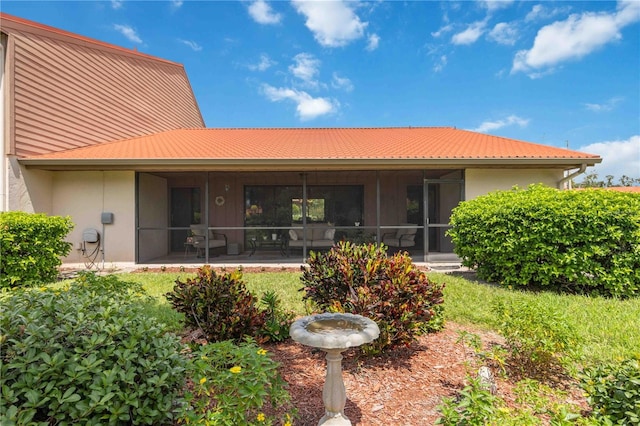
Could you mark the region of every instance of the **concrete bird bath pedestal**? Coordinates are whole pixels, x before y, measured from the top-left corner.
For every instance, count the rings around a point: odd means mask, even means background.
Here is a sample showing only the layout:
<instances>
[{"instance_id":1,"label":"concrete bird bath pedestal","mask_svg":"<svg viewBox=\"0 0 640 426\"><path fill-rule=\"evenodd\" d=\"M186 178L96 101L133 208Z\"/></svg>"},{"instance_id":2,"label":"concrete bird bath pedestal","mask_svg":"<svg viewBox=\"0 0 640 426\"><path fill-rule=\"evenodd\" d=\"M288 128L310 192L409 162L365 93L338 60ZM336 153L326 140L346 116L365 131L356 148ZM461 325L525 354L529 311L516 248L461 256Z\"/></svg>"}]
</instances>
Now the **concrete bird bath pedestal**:
<instances>
[{"instance_id":1,"label":"concrete bird bath pedestal","mask_svg":"<svg viewBox=\"0 0 640 426\"><path fill-rule=\"evenodd\" d=\"M356 347L374 340L379 336L379 328L375 322L363 316L346 313L324 313L304 317L294 322L290 328L290 335L295 342L320 349L326 352L327 367L325 383L323 389L323 400L325 407L325 415L318 421L318 426L351 425L350 421L344 414L344 409L346 402L346 393L342 375L341 353L351 347Z\"/></svg>"}]
</instances>

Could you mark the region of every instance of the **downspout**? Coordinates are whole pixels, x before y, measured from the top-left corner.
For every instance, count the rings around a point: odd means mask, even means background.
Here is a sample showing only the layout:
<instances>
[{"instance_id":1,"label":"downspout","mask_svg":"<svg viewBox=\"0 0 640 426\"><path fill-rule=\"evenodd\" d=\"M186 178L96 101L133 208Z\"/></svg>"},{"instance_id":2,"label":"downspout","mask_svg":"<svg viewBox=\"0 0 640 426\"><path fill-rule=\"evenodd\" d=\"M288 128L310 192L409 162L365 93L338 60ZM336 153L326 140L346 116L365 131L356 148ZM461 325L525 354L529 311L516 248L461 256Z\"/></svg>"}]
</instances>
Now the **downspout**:
<instances>
[{"instance_id":1,"label":"downspout","mask_svg":"<svg viewBox=\"0 0 640 426\"><path fill-rule=\"evenodd\" d=\"M558 182L558 189L563 189L563 186L572 179L577 176L585 172L587 167L587 163L583 163L578 170L566 176L559 181Z\"/></svg>"}]
</instances>

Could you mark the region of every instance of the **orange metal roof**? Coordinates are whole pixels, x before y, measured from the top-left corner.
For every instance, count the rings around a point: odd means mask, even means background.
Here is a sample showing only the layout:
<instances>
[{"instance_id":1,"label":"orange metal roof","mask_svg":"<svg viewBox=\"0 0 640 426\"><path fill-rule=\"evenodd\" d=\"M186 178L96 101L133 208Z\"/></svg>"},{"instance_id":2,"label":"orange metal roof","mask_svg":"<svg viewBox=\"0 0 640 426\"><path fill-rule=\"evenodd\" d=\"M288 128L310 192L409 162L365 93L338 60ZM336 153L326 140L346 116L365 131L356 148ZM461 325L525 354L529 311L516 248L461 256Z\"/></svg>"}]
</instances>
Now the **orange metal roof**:
<instances>
[{"instance_id":1,"label":"orange metal roof","mask_svg":"<svg viewBox=\"0 0 640 426\"><path fill-rule=\"evenodd\" d=\"M183 65L5 14L0 12L0 31L7 36L6 67L6 91L9 100L8 107L9 152L20 157L61 151L180 128L205 126Z\"/></svg>"},{"instance_id":2,"label":"orange metal roof","mask_svg":"<svg viewBox=\"0 0 640 426\"><path fill-rule=\"evenodd\" d=\"M222 164L226 162L240 161L246 163L277 161L329 163L333 161L352 162L383 161L390 165L394 162L447 161L451 164L480 161L489 164L539 164L572 165L585 163L591 165L601 161L600 156L453 128L303 128L203 129L180 129L88 147L31 157L24 160L29 164L88 162L127 161L133 164L144 160L147 164L168 162Z\"/></svg>"}]
</instances>

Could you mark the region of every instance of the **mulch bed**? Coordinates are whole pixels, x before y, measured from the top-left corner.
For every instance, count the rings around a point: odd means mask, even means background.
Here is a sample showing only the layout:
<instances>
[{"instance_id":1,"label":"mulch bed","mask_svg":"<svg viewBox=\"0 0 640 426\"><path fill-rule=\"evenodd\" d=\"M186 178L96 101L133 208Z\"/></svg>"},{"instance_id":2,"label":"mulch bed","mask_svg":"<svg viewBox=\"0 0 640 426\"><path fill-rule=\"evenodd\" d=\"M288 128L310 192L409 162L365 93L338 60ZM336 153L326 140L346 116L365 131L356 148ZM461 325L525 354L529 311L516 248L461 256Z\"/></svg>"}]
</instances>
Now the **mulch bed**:
<instances>
[{"instance_id":1,"label":"mulch bed","mask_svg":"<svg viewBox=\"0 0 640 426\"><path fill-rule=\"evenodd\" d=\"M448 322L442 331L422 336L410 346L393 349L379 357L363 358L354 348L343 352L343 376L347 398L344 413L354 425L366 426L381 425L433 425L440 416L437 408L445 397L456 397L459 391L467 385L469 376L476 376L480 363L473 350L459 342L460 332L477 334L485 347L505 342L498 334ZM301 426L315 426L324 413L322 394L326 371L325 352L302 345L289 339L285 342L264 345L274 360L281 364L280 373L288 385L293 404L299 412L295 424ZM577 384L569 377L554 375L548 378L547 384L564 389L568 395L567 401L558 402L576 404L584 414L589 411L589 407ZM499 396L508 408L517 406L514 390L516 376L501 377L493 370ZM274 268L256 267L244 267L243 272L300 272L299 267ZM196 272L198 268L144 268L133 272ZM545 414L538 414L544 425L549 423L549 417ZM218 272L225 272L231 269L214 268Z\"/></svg>"},{"instance_id":2,"label":"mulch bed","mask_svg":"<svg viewBox=\"0 0 640 426\"><path fill-rule=\"evenodd\" d=\"M443 397L455 397L467 383L467 376L476 376L479 365L472 350L458 342L460 330L479 335L485 345L502 343L503 339L494 333L475 330L449 322L442 331L423 336L410 346L395 349L379 357L369 358L359 357L356 350L351 349L343 353L343 376L347 396L345 414L354 425L368 426L377 425L433 425L440 415L437 409ZM295 424L303 426L315 426L324 413L322 392L326 371L325 353L289 340L283 343L268 345L267 348L273 358L281 363L280 373L288 384L293 404L298 410L299 417ZM568 402L580 406L582 411L588 411L588 406L578 387L569 378L555 378L552 384L566 390L569 395ZM514 382L501 377L495 377L497 384L497 395L505 400L507 406L515 407ZM549 419L539 415L547 425Z\"/></svg>"}]
</instances>

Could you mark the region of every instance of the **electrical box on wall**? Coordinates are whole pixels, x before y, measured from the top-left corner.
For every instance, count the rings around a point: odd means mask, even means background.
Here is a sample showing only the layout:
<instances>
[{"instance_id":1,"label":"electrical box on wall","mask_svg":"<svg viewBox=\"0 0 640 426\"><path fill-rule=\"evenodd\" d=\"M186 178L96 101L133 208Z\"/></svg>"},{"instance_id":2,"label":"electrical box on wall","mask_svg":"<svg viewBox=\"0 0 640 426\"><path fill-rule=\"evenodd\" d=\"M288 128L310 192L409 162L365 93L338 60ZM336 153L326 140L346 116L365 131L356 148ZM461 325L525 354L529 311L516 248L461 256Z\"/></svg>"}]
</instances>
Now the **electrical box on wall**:
<instances>
[{"instance_id":1,"label":"electrical box on wall","mask_svg":"<svg viewBox=\"0 0 640 426\"><path fill-rule=\"evenodd\" d=\"M101 215L101 223L104 224L112 224L113 222L113 213L109 212L103 212Z\"/></svg>"},{"instance_id":2,"label":"electrical box on wall","mask_svg":"<svg viewBox=\"0 0 640 426\"><path fill-rule=\"evenodd\" d=\"M97 230L92 228L88 228L83 231L83 242L90 243L95 243L99 242L99 234Z\"/></svg>"}]
</instances>

